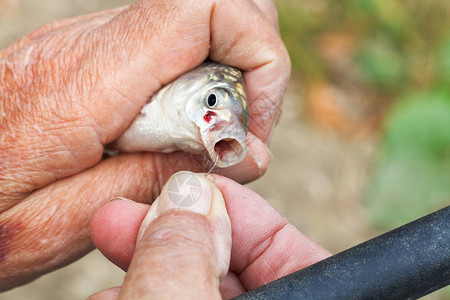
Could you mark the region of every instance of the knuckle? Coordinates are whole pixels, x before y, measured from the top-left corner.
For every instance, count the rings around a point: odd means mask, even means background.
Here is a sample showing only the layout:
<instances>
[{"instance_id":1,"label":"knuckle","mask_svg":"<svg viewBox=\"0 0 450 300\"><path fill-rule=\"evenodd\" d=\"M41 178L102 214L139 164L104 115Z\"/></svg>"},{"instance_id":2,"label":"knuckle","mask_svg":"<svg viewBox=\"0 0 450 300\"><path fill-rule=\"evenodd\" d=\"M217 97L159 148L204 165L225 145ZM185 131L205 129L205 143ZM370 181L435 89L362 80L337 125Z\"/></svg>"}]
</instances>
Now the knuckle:
<instances>
[{"instance_id":1,"label":"knuckle","mask_svg":"<svg viewBox=\"0 0 450 300\"><path fill-rule=\"evenodd\" d=\"M207 252L212 251L212 241L210 233L209 224L206 217L200 215L179 210L173 210L163 214L157 218L144 236L142 241L153 247L165 246L170 245L176 249L181 246L184 249L195 249L195 251Z\"/></svg>"}]
</instances>

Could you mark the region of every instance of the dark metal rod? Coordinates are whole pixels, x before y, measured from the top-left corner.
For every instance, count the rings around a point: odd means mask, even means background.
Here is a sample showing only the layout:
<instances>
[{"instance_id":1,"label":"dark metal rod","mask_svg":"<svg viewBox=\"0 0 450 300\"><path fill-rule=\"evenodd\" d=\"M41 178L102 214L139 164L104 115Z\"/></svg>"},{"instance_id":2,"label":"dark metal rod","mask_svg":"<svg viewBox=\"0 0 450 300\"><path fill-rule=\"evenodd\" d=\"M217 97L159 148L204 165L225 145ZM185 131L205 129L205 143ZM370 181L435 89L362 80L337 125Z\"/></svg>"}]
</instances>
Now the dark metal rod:
<instances>
[{"instance_id":1,"label":"dark metal rod","mask_svg":"<svg viewBox=\"0 0 450 300\"><path fill-rule=\"evenodd\" d=\"M450 205L440 210L344 251L324 260L239 296L233 299L415 299L425 295L450 284Z\"/></svg>"}]
</instances>

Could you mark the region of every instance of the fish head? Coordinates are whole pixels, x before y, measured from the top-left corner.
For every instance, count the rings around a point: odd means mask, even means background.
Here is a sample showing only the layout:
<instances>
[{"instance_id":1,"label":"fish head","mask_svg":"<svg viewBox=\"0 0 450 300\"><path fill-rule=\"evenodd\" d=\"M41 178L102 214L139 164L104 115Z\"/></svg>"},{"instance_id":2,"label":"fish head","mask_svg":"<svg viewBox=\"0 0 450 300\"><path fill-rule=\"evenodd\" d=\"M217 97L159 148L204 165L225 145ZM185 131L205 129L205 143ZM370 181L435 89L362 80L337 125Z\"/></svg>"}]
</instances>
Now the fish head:
<instances>
[{"instance_id":1,"label":"fish head","mask_svg":"<svg viewBox=\"0 0 450 300\"><path fill-rule=\"evenodd\" d=\"M245 142L249 126L249 112L244 84L242 74L239 70L229 67L220 66L226 70L216 70L208 78L207 82L196 92L194 97L189 102L187 108L187 114L191 120L199 129L201 140L211 159L219 167L227 167L238 163L243 160L246 154L246 147Z\"/></svg>"}]
</instances>

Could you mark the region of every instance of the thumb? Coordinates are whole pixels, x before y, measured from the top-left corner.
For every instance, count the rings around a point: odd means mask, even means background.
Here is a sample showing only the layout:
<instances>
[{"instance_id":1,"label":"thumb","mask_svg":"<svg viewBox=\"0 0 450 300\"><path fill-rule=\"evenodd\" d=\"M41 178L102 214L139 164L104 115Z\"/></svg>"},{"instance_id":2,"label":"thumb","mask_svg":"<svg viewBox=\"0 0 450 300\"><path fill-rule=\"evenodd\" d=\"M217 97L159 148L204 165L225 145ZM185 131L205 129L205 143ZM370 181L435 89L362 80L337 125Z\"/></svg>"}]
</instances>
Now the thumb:
<instances>
[{"instance_id":1,"label":"thumb","mask_svg":"<svg viewBox=\"0 0 450 300\"><path fill-rule=\"evenodd\" d=\"M172 176L163 187L161 194L150 208L141 226L138 236L135 253L133 257L120 294L120 299L138 299L150 297L157 299L175 299L179 298L206 299L220 299L219 287L220 281L226 275L229 266L231 249L231 227L224 200L220 191L204 174L196 174L189 172L179 172Z\"/></svg>"}]
</instances>

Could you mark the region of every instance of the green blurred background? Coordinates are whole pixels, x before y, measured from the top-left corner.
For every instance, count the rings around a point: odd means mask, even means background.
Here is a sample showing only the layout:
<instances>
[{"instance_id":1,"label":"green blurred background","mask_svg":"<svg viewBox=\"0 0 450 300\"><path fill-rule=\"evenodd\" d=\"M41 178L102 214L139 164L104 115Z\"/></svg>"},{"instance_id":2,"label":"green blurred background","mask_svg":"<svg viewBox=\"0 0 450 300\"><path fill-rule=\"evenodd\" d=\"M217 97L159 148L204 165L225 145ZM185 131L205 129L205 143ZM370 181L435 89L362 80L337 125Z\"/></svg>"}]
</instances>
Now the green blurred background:
<instances>
[{"instance_id":1,"label":"green blurred background","mask_svg":"<svg viewBox=\"0 0 450 300\"><path fill-rule=\"evenodd\" d=\"M277 0L281 33L292 59L292 77L282 109L283 114L271 145L274 157L266 175L248 186L263 196L285 215L297 228L333 252L338 252L386 231L450 204L450 0L340 0ZM64 269L45 276L29 285L0 295L0 299L81 299L98 290L122 283L123 272L112 266L97 252L93 252L78 262ZM131 3L127 0L0 0L0 49L7 46L28 32L53 20L84 14ZM426 297L430 299L450 299L450 292L448 288Z\"/></svg>"},{"instance_id":2,"label":"green blurred background","mask_svg":"<svg viewBox=\"0 0 450 300\"><path fill-rule=\"evenodd\" d=\"M307 108L306 117L316 123L345 135L369 134L380 135L381 141L366 187L364 201L374 225L382 229L390 229L444 206L450 204L450 1L437 0L425 1L418 0L396 1L385 0L305 1L294 1L278 0L277 4L282 35L291 55L294 77L302 83Z\"/></svg>"}]
</instances>

